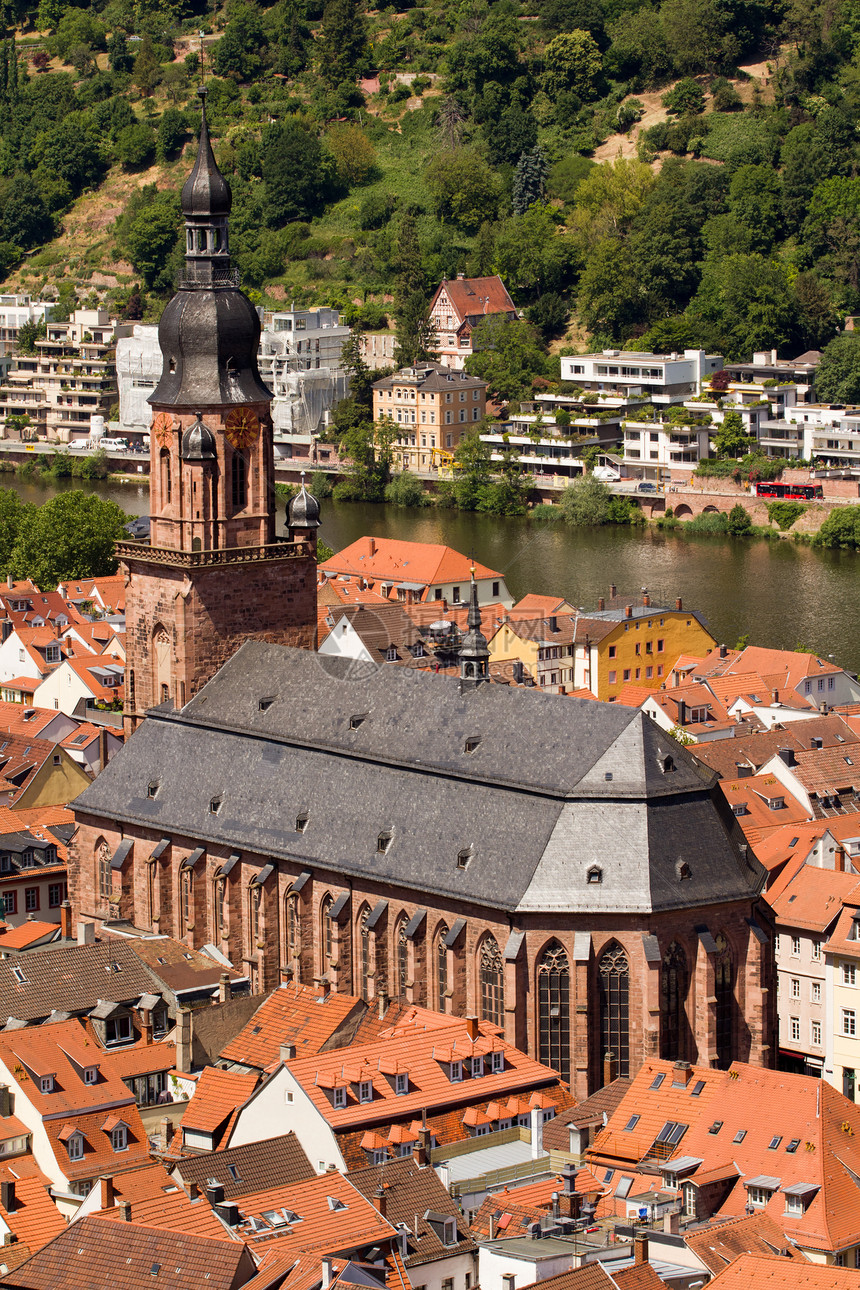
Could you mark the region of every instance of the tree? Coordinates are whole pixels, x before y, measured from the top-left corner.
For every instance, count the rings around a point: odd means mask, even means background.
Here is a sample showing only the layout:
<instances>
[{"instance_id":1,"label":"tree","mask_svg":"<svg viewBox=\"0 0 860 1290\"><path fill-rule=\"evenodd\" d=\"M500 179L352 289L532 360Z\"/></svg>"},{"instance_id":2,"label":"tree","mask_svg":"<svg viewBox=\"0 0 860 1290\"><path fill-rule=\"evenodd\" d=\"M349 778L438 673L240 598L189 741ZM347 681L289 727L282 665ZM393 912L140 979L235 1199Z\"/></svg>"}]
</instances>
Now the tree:
<instances>
[{"instance_id":1,"label":"tree","mask_svg":"<svg viewBox=\"0 0 860 1290\"><path fill-rule=\"evenodd\" d=\"M395 362L398 367L410 366L433 357L433 351L438 345L438 338L429 314L429 310L424 293L416 291L405 297L398 307L396 337Z\"/></svg>"},{"instance_id":2,"label":"tree","mask_svg":"<svg viewBox=\"0 0 860 1290\"><path fill-rule=\"evenodd\" d=\"M396 274L395 290L396 300L401 301L415 294L426 295L426 280L421 261L421 250L415 217L411 211L405 211L399 221L392 257L392 266Z\"/></svg>"},{"instance_id":3,"label":"tree","mask_svg":"<svg viewBox=\"0 0 860 1290\"><path fill-rule=\"evenodd\" d=\"M527 311L527 317L538 329L545 343L563 334L567 326L569 314L569 308L562 296L554 292L545 292Z\"/></svg>"},{"instance_id":4,"label":"tree","mask_svg":"<svg viewBox=\"0 0 860 1290\"><path fill-rule=\"evenodd\" d=\"M477 152L467 148L460 148L452 152L437 154L427 168L427 183L431 193L435 213L440 220L449 220L467 232L476 232L482 223L494 219L498 210L499 188L497 178Z\"/></svg>"},{"instance_id":5,"label":"tree","mask_svg":"<svg viewBox=\"0 0 860 1290\"><path fill-rule=\"evenodd\" d=\"M372 413L372 396L373 376L362 354L360 334L357 330L353 330L343 344L341 361L350 379L350 392L352 400L361 408L365 419L369 419Z\"/></svg>"},{"instance_id":6,"label":"tree","mask_svg":"<svg viewBox=\"0 0 860 1290\"><path fill-rule=\"evenodd\" d=\"M141 122L137 124L127 126L120 132L116 144L116 150L119 160L128 168L137 168L148 165L152 161L155 151L156 140L152 130L149 126Z\"/></svg>"},{"instance_id":7,"label":"tree","mask_svg":"<svg viewBox=\"0 0 860 1290\"><path fill-rule=\"evenodd\" d=\"M596 248L590 257L579 283L578 309L580 317L590 331L611 337L625 337L634 325L642 320L645 302L638 286L630 244L617 237L606 237Z\"/></svg>"},{"instance_id":8,"label":"tree","mask_svg":"<svg viewBox=\"0 0 860 1290\"><path fill-rule=\"evenodd\" d=\"M178 150L186 134L185 120L183 114L175 108L169 108L164 111L158 125L156 146L159 160L163 161Z\"/></svg>"},{"instance_id":9,"label":"tree","mask_svg":"<svg viewBox=\"0 0 860 1290\"><path fill-rule=\"evenodd\" d=\"M363 129L357 125L338 123L331 128L326 137L327 146L334 159L338 177L345 186L350 187L364 183L371 177L376 164L376 154L373 144Z\"/></svg>"},{"instance_id":10,"label":"tree","mask_svg":"<svg viewBox=\"0 0 860 1290\"><path fill-rule=\"evenodd\" d=\"M176 247L181 220L181 213L178 195L172 191L155 194L151 201L132 218L123 236L123 242L133 266L141 275L149 290L168 290L172 284L173 270L171 259Z\"/></svg>"},{"instance_id":11,"label":"tree","mask_svg":"<svg viewBox=\"0 0 860 1290\"><path fill-rule=\"evenodd\" d=\"M2 209L0 228L3 239L27 249L40 245L49 240L54 235L54 222L45 205L41 192L29 175L16 175Z\"/></svg>"},{"instance_id":12,"label":"tree","mask_svg":"<svg viewBox=\"0 0 860 1290\"><path fill-rule=\"evenodd\" d=\"M22 354L33 355L37 352L35 344L36 340L42 338L46 335L46 323L28 320L19 327L17 342L17 351ZM6 491L0 489L0 495Z\"/></svg>"},{"instance_id":13,"label":"tree","mask_svg":"<svg viewBox=\"0 0 860 1290\"><path fill-rule=\"evenodd\" d=\"M538 124L532 112L522 107L519 100L514 100L501 114L496 121L487 121L484 125L489 157L493 164L507 163L514 164L522 153L532 149L537 145L538 131Z\"/></svg>"},{"instance_id":14,"label":"tree","mask_svg":"<svg viewBox=\"0 0 860 1290\"><path fill-rule=\"evenodd\" d=\"M104 144L89 113L73 111L51 129L39 131L33 146L33 161L67 182L72 192L76 195L100 182L107 170L107 163Z\"/></svg>"},{"instance_id":15,"label":"tree","mask_svg":"<svg viewBox=\"0 0 860 1290\"><path fill-rule=\"evenodd\" d=\"M269 127L264 133L262 148L262 175L265 182L265 219L270 228L278 228L293 221L305 219L320 212L331 188L333 163L323 150L318 140L295 121L289 120Z\"/></svg>"},{"instance_id":16,"label":"tree","mask_svg":"<svg viewBox=\"0 0 860 1290\"><path fill-rule=\"evenodd\" d=\"M519 159L514 176L512 194L512 205L515 215L523 215L533 205L543 200L549 166L542 149L538 146L527 152L523 152Z\"/></svg>"},{"instance_id":17,"label":"tree","mask_svg":"<svg viewBox=\"0 0 860 1290\"><path fill-rule=\"evenodd\" d=\"M730 458L737 459L745 455L755 441L754 437L747 434L744 430L743 421L739 413L734 411L730 411L725 414L723 421L717 428L714 438L714 447L718 458Z\"/></svg>"},{"instance_id":18,"label":"tree","mask_svg":"<svg viewBox=\"0 0 860 1290\"><path fill-rule=\"evenodd\" d=\"M561 496L560 503L563 519L572 526L578 527L602 525L607 522L609 504L611 495L608 486L591 474L584 474L565 488Z\"/></svg>"},{"instance_id":19,"label":"tree","mask_svg":"<svg viewBox=\"0 0 860 1290\"><path fill-rule=\"evenodd\" d=\"M860 336L853 332L845 332L830 341L824 350L815 378L816 397L823 402L847 405L860 403Z\"/></svg>"},{"instance_id":20,"label":"tree","mask_svg":"<svg viewBox=\"0 0 860 1290\"><path fill-rule=\"evenodd\" d=\"M59 23L54 41L57 55L65 61L69 61L68 56L72 48L77 45L84 45L92 49L102 51L106 49L106 33L104 25L89 9L70 8L66 9Z\"/></svg>"},{"instance_id":21,"label":"tree","mask_svg":"<svg viewBox=\"0 0 860 1290\"><path fill-rule=\"evenodd\" d=\"M42 590L54 589L59 582L67 579L110 575L115 572L114 544L123 537L123 527L128 518L115 503L81 491L76 490L61 494L33 510L19 529L8 563L9 571L15 579L32 578Z\"/></svg>"},{"instance_id":22,"label":"tree","mask_svg":"<svg viewBox=\"0 0 860 1290\"><path fill-rule=\"evenodd\" d=\"M129 52L126 33L117 27L112 33L107 43L107 47L109 66L113 72L126 73L132 70L134 60Z\"/></svg>"},{"instance_id":23,"label":"tree","mask_svg":"<svg viewBox=\"0 0 860 1290\"><path fill-rule=\"evenodd\" d=\"M465 367L469 374L479 377L487 382L489 395L504 400L521 399L530 395L534 378L544 372L544 356L541 350L536 329L528 322L508 319L503 315L491 315L481 320L473 335L473 353L467 357Z\"/></svg>"},{"instance_id":24,"label":"tree","mask_svg":"<svg viewBox=\"0 0 860 1290\"><path fill-rule=\"evenodd\" d=\"M683 116L700 114L704 111L705 103L705 96L704 91L697 81L690 78L686 78L681 80L669 91L662 96L662 104L670 113Z\"/></svg>"},{"instance_id":25,"label":"tree","mask_svg":"<svg viewBox=\"0 0 860 1290\"><path fill-rule=\"evenodd\" d=\"M316 43L318 71L323 83L331 89L335 89L344 83L354 84L366 64L368 56L368 39L366 23L359 0L327 0L324 9L320 34Z\"/></svg>"},{"instance_id":26,"label":"tree","mask_svg":"<svg viewBox=\"0 0 860 1290\"><path fill-rule=\"evenodd\" d=\"M795 313L796 308L786 263L769 260L759 254L736 254L704 261L701 284L690 308L692 319L709 328L712 342L731 360L749 359L754 351L778 348L788 343L796 324Z\"/></svg>"},{"instance_id":27,"label":"tree","mask_svg":"<svg viewBox=\"0 0 860 1290\"><path fill-rule=\"evenodd\" d=\"M532 206L523 214L504 221L497 229L495 246L494 267L504 278L506 282L533 298L549 288L560 286L568 269L565 243L547 207L538 204Z\"/></svg>"},{"instance_id":28,"label":"tree","mask_svg":"<svg viewBox=\"0 0 860 1290\"><path fill-rule=\"evenodd\" d=\"M550 99L564 92L571 92L584 102L592 99L596 93L595 83L601 72L602 60L599 47L591 34L586 31L577 30L559 34L544 49L544 72L541 78L541 86Z\"/></svg>"},{"instance_id":29,"label":"tree","mask_svg":"<svg viewBox=\"0 0 860 1290\"><path fill-rule=\"evenodd\" d=\"M735 172L732 178L729 191L729 205L732 215L751 232L753 250L767 252L772 246L780 230L783 203L781 182L771 167L760 165L742 165Z\"/></svg>"},{"instance_id":30,"label":"tree","mask_svg":"<svg viewBox=\"0 0 860 1290\"><path fill-rule=\"evenodd\" d=\"M0 488L0 567L8 570L11 554L21 530L26 524L35 508L29 504L24 504L17 493L12 489Z\"/></svg>"},{"instance_id":31,"label":"tree","mask_svg":"<svg viewBox=\"0 0 860 1290\"><path fill-rule=\"evenodd\" d=\"M223 36L215 46L213 64L217 75L224 77L229 76L240 82L248 82L258 75L263 65L261 54L267 45L260 12L256 4L239 0L229 8L229 19Z\"/></svg>"},{"instance_id":32,"label":"tree","mask_svg":"<svg viewBox=\"0 0 860 1290\"><path fill-rule=\"evenodd\" d=\"M313 41L310 25L307 20L306 5L303 0L280 0L272 12L274 34L275 70L282 75L293 77L304 71L308 64Z\"/></svg>"},{"instance_id":33,"label":"tree","mask_svg":"<svg viewBox=\"0 0 860 1290\"><path fill-rule=\"evenodd\" d=\"M730 511L728 517L728 531L731 536L744 536L748 534L752 528L752 520L748 511L738 502Z\"/></svg>"},{"instance_id":34,"label":"tree","mask_svg":"<svg viewBox=\"0 0 860 1290\"><path fill-rule=\"evenodd\" d=\"M159 82L161 73L158 59L150 36L146 33L142 38L133 66L133 82L143 95L147 96L151 94Z\"/></svg>"}]
</instances>

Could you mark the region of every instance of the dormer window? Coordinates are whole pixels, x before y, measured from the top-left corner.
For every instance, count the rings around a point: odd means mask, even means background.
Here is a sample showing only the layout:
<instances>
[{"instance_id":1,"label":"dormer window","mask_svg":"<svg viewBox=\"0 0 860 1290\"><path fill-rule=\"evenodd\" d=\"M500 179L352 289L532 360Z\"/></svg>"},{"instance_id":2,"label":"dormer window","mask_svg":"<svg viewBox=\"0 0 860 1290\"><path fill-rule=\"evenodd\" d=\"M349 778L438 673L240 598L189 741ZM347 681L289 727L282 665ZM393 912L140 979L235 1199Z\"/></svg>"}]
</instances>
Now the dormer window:
<instances>
[{"instance_id":1,"label":"dormer window","mask_svg":"<svg viewBox=\"0 0 860 1290\"><path fill-rule=\"evenodd\" d=\"M44 1094L48 1094L54 1091L54 1075L48 1075L40 1077L40 1091Z\"/></svg>"},{"instance_id":2,"label":"dormer window","mask_svg":"<svg viewBox=\"0 0 860 1290\"><path fill-rule=\"evenodd\" d=\"M215 797L210 799L209 808L209 812L216 815L219 813L221 808L223 799L220 797Z\"/></svg>"},{"instance_id":3,"label":"dormer window","mask_svg":"<svg viewBox=\"0 0 860 1290\"><path fill-rule=\"evenodd\" d=\"M0 873L8 873L11 868L11 856L7 853L0 855Z\"/></svg>"},{"instance_id":4,"label":"dormer window","mask_svg":"<svg viewBox=\"0 0 860 1290\"><path fill-rule=\"evenodd\" d=\"M258 707L258 711L264 712L268 710L272 705L274 701L274 697L266 697L259 700Z\"/></svg>"},{"instance_id":5,"label":"dormer window","mask_svg":"<svg viewBox=\"0 0 860 1290\"><path fill-rule=\"evenodd\" d=\"M465 753L470 754L476 751L482 742L482 738L478 736L474 736L466 739L464 747Z\"/></svg>"},{"instance_id":6,"label":"dormer window","mask_svg":"<svg viewBox=\"0 0 860 1290\"><path fill-rule=\"evenodd\" d=\"M112 1149L116 1153L123 1152L128 1149L128 1132L127 1128L124 1124L120 1124L111 1130L110 1136Z\"/></svg>"},{"instance_id":7,"label":"dormer window","mask_svg":"<svg viewBox=\"0 0 860 1290\"><path fill-rule=\"evenodd\" d=\"M471 847L458 851L457 860L457 867L460 869L466 869L468 866L473 854L472 848Z\"/></svg>"},{"instance_id":8,"label":"dormer window","mask_svg":"<svg viewBox=\"0 0 860 1290\"><path fill-rule=\"evenodd\" d=\"M148 783L147 794L148 798L152 799L157 798L160 787L160 783L157 781L152 781Z\"/></svg>"},{"instance_id":9,"label":"dormer window","mask_svg":"<svg viewBox=\"0 0 860 1290\"><path fill-rule=\"evenodd\" d=\"M373 1099L373 1086L371 1081L361 1081L359 1084L359 1103L370 1103Z\"/></svg>"},{"instance_id":10,"label":"dormer window","mask_svg":"<svg viewBox=\"0 0 860 1290\"><path fill-rule=\"evenodd\" d=\"M589 868L587 872L587 880L588 884L598 884L602 883L603 876L603 872L601 867L594 865Z\"/></svg>"},{"instance_id":11,"label":"dormer window","mask_svg":"<svg viewBox=\"0 0 860 1290\"><path fill-rule=\"evenodd\" d=\"M309 821L309 817L307 813L301 813L296 818L295 831L300 834L305 832Z\"/></svg>"},{"instance_id":12,"label":"dormer window","mask_svg":"<svg viewBox=\"0 0 860 1290\"><path fill-rule=\"evenodd\" d=\"M692 873L690 866L686 862L682 862L679 867L678 873L679 875L679 879L683 881L691 879Z\"/></svg>"},{"instance_id":13,"label":"dormer window","mask_svg":"<svg viewBox=\"0 0 860 1290\"><path fill-rule=\"evenodd\" d=\"M443 1244L448 1247L457 1243L457 1225L455 1219L446 1219L443 1228Z\"/></svg>"},{"instance_id":14,"label":"dormer window","mask_svg":"<svg viewBox=\"0 0 860 1290\"><path fill-rule=\"evenodd\" d=\"M495 1051L490 1054L491 1068L492 1073L500 1073L504 1071L504 1053L500 1051Z\"/></svg>"},{"instance_id":15,"label":"dormer window","mask_svg":"<svg viewBox=\"0 0 860 1290\"><path fill-rule=\"evenodd\" d=\"M349 724L349 730L357 730L363 723L366 720L367 714L355 714L350 717Z\"/></svg>"},{"instance_id":16,"label":"dormer window","mask_svg":"<svg viewBox=\"0 0 860 1290\"><path fill-rule=\"evenodd\" d=\"M378 835L376 850L378 854L387 854L390 848L393 838L393 834L389 831L385 831Z\"/></svg>"},{"instance_id":17,"label":"dormer window","mask_svg":"<svg viewBox=\"0 0 860 1290\"><path fill-rule=\"evenodd\" d=\"M92 1085L97 1082L98 1074L98 1069L95 1067L87 1067L83 1069L83 1079L85 1084Z\"/></svg>"},{"instance_id":18,"label":"dormer window","mask_svg":"<svg viewBox=\"0 0 860 1290\"><path fill-rule=\"evenodd\" d=\"M484 1072L484 1061L483 1056L476 1056L471 1059L471 1074L473 1078L479 1078L483 1076Z\"/></svg>"},{"instance_id":19,"label":"dormer window","mask_svg":"<svg viewBox=\"0 0 860 1290\"><path fill-rule=\"evenodd\" d=\"M334 1109L345 1109L347 1102L346 1089L342 1087L338 1087L333 1090L333 1103Z\"/></svg>"},{"instance_id":20,"label":"dormer window","mask_svg":"<svg viewBox=\"0 0 860 1290\"><path fill-rule=\"evenodd\" d=\"M21 859L22 866L26 868L33 867L35 860L34 851L30 848L28 848L23 851Z\"/></svg>"},{"instance_id":21,"label":"dormer window","mask_svg":"<svg viewBox=\"0 0 860 1290\"><path fill-rule=\"evenodd\" d=\"M84 1151L84 1142L82 1134L75 1132L68 1140L66 1145L69 1159L71 1161L78 1161L83 1159Z\"/></svg>"},{"instance_id":22,"label":"dormer window","mask_svg":"<svg viewBox=\"0 0 860 1290\"><path fill-rule=\"evenodd\" d=\"M395 1093L398 1095L403 1095L408 1093L409 1089L409 1084L408 1075L404 1073L398 1073L395 1077Z\"/></svg>"},{"instance_id":23,"label":"dormer window","mask_svg":"<svg viewBox=\"0 0 860 1290\"><path fill-rule=\"evenodd\" d=\"M452 1061L450 1064L450 1082L461 1082L463 1078L463 1074L462 1061Z\"/></svg>"}]
</instances>

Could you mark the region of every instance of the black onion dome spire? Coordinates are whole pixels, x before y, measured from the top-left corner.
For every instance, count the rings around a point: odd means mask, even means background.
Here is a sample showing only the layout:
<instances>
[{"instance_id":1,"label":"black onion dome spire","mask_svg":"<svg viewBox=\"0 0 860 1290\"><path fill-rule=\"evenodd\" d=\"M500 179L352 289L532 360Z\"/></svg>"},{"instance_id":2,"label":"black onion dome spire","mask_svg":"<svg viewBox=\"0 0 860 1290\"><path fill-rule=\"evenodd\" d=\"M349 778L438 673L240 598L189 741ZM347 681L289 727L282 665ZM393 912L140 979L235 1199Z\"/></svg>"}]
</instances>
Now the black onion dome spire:
<instances>
[{"instance_id":1,"label":"black onion dome spire","mask_svg":"<svg viewBox=\"0 0 860 1290\"><path fill-rule=\"evenodd\" d=\"M239 289L238 273L231 268L229 248L229 215L232 200L230 187L218 168L210 142L205 110L205 87L200 86L201 126L199 147L195 165L182 190L182 207L185 220L185 266L178 291L165 309L159 325L159 342L163 358L161 380L148 401L153 405L185 411L272 401L272 394L260 377L257 360L261 321L252 303Z\"/></svg>"},{"instance_id":2,"label":"black onion dome spire","mask_svg":"<svg viewBox=\"0 0 860 1290\"><path fill-rule=\"evenodd\" d=\"M298 493L291 497L287 505L287 528L315 529L320 527L320 507L316 498L306 489L304 472L302 472L300 489Z\"/></svg>"},{"instance_id":3,"label":"black onion dome spire","mask_svg":"<svg viewBox=\"0 0 860 1290\"><path fill-rule=\"evenodd\" d=\"M212 432L203 422L198 411L196 420L187 428L182 437L180 455L183 460L192 461L215 460L217 455L215 438Z\"/></svg>"},{"instance_id":4,"label":"black onion dome spire","mask_svg":"<svg viewBox=\"0 0 860 1290\"><path fill-rule=\"evenodd\" d=\"M186 216L229 215L232 204L232 195L229 185L218 168L210 142L205 106L206 88L200 85L198 92L201 99L201 126L198 151L194 167L183 187L181 197L182 212Z\"/></svg>"},{"instance_id":5,"label":"black onion dome spire","mask_svg":"<svg viewBox=\"0 0 860 1290\"><path fill-rule=\"evenodd\" d=\"M487 640L481 630L482 620L478 603L478 596L474 565L471 570L470 602L467 618L467 631L463 638L459 652L461 681L468 681L476 683L489 679L489 650Z\"/></svg>"}]
</instances>

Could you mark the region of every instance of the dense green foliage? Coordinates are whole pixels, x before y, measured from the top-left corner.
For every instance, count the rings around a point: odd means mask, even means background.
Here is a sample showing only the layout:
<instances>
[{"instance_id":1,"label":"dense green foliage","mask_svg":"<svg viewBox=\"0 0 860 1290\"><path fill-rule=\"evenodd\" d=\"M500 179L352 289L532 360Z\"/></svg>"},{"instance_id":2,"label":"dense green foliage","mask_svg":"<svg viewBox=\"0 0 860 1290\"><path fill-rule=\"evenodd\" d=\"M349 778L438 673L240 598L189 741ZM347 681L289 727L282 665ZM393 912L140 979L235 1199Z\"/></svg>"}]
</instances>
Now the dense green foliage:
<instances>
[{"instance_id":1,"label":"dense green foliage","mask_svg":"<svg viewBox=\"0 0 860 1290\"><path fill-rule=\"evenodd\" d=\"M127 518L116 504L78 490L62 493L40 506L24 504L13 490L0 489L0 563L16 579L32 578L43 590L55 589L59 581L74 578L109 575L117 570L112 548L123 535L123 526Z\"/></svg>"}]
</instances>

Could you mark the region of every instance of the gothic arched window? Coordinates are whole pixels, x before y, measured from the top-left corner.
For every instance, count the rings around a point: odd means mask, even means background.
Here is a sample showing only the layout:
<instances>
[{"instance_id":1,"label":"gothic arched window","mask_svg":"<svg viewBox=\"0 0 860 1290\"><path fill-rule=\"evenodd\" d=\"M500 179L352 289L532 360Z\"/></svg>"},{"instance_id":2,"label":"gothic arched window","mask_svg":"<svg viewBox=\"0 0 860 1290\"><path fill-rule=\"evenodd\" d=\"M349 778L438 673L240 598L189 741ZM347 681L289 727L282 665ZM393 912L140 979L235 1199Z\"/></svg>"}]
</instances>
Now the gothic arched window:
<instances>
[{"instance_id":1,"label":"gothic arched window","mask_svg":"<svg viewBox=\"0 0 860 1290\"><path fill-rule=\"evenodd\" d=\"M614 941L607 946L598 964L600 992L602 1057L609 1053L613 1054L616 1072L619 1077L629 1077L630 1070L629 1049L629 964L626 953L618 943Z\"/></svg>"},{"instance_id":2,"label":"gothic arched window","mask_svg":"<svg viewBox=\"0 0 860 1290\"><path fill-rule=\"evenodd\" d=\"M172 490L171 473L170 454L168 449L163 448L160 453L161 488L162 496L162 501L168 505L171 501Z\"/></svg>"},{"instance_id":3,"label":"gothic arched window","mask_svg":"<svg viewBox=\"0 0 860 1290\"><path fill-rule=\"evenodd\" d=\"M109 901L112 896L112 877L110 848L105 838L99 838L95 849L99 894L101 901Z\"/></svg>"},{"instance_id":4,"label":"gothic arched window","mask_svg":"<svg viewBox=\"0 0 860 1290\"><path fill-rule=\"evenodd\" d=\"M488 935L482 943L479 962L480 976L481 1012L482 1019L499 1026L503 1026L504 1000L504 982L502 957L498 944L493 936Z\"/></svg>"},{"instance_id":5,"label":"gothic arched window","mask_svg":"<svg viewBox=\"0 0 860 1290\"><path fill-rule=\"evenodd\" d=\"M262 902L262 888L258 883L249 888L249 921L251 945L251 949L255 948L260 938L260 917Z\"/></svg>"},{"instance_id":6,"label":"gothic arched window","mask_svg":"<svg viewBox=\"0 0 860 1290\"><path fill-rule=\"evenodd\" d=\"M297 893L288 893L285 899L285 959L287 964L294 965L300 957L301 945L301 928L299 898Z\"/></svg>"},{"instance_id":7,"label":"gothic arched window","mask_svg":"<svg viewBox=\"0 0 860 1290\"><path fill-rule=\"evenodd\" d=\"M183 925L183 931L193 924L193 907L192 903L193 885L193 873L190 869L184 871L181 877L181 905Z\"/></svg>"},{"instance_id":8,"label":"gothic arched window","mask_svg":"<svg viewBox=\"0 0 860 1290\"><path fill-rule=\"evenodd\" d=\"M399 920L395 933L395 950L397 969L395 987L397 996L402 999L406 999L406 988L408 976L408 942L406 934L407 919L405 913Z\"/></svg>"},{"instance_id":9,"label":"gothic arched window","mask_svg":"<svg viewBox=\"0 0 860 1290\"><path fill-rule=\"evenodd\" d=\"M370 973L370 931L368 927L368 923L371 912L369 906L364 906L361 911L359 919L360 992L362 999L368 1000L368 981Z\"/></svg>"},{"instance_id":10,"label":"gothic arched window","mask_svg":"<svg viewBox=\"0 0 860 1290\"><path fill-rule=\"evenodd\" d=\"M438 1010L443 1013L446 1009L446 999L449 986L448 971L448 951L445 943L449 929L443 923L437 931L436 951L437 1003Z\"/></svg>"},{"instance_id":11,"label":"gothic arched window","mask_svg":"<svg viewBox=\"0 0 860 1290\"><path fill-rule=\"evenodd\" d=\"M220 877L214 881L213 902L214 920L214 938L217 943L224 938L224 915L226 891L226 878Z\"/></svg>"},{"instance_id":12,"label":"gothic arched window","mask_svg":"<svg viewBox=\"0 0 860 1290\"><path fill-rule=\"evenodd\" d=\"M539 1061L557 1071L563 1080L569 1080L570 1061L570 973L568 957L559 941L552 941L545 949L538 965L537 976L539 1047Z\"/></svg>"},{"instance_id":13,"label":"gothic arched window","mask_svg":"<svg viewBox=\"0 0 860 1290\"><path fill-rule=\"evenodd\" d=\"M322 975L327 972L331 963L333 951L333 923L331 912L333 902L331 896L326 896L322 901L320 911L321 933L321 943L323 952Z\"/></svg>"},{"instance_id":14,"label":"gothic arched window","mask_svg":"<svg viewBox=\"0 0 860 1290\"><path fill-rule=\"evenodd\" d=\"M716 1038L717 1066L721 1069L727 1069L733 1059L735 1006L734 993L734 968L731 951L726 936L720 932L715 938L717 949L714 963L716 1010Z\"/></svg>"},{"instance_id":15,"label":"gothic arched window","mask_svg":"<svg viewBox=\"0 0 860 1290\"><path fill-rule=\"evenodd\" d=\"M231 476L232 503L234 511L243 510L247 503L247 464L245 455L235 450L232 455Z\"/></svg>"},{"instance_id":16,"label":"gothic arched window","mask_svg":"<svg viewBox=\"0 0 860 1290\"><path fill-rule=\"evenodd\" d=\"M686 1010L686 1002L689 983L689 976L686 957L680 945L673 941L664 955L661 970L661 1058L674 1061L688 1059L689 1031Z\"/></svg>"}]
</instances>

